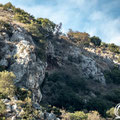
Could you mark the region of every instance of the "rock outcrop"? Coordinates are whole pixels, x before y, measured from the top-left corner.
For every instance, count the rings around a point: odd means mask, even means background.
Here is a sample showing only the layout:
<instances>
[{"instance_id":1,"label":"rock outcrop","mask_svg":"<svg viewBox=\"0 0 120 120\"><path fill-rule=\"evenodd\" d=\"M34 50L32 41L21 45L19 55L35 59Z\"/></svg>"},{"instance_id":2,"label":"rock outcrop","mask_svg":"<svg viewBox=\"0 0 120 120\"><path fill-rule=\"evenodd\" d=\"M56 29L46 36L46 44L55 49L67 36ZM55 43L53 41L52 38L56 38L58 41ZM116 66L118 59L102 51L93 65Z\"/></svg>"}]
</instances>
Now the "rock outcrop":
<instances>
[{"instance_id":1,"label":"rock outcrop","mask_svg":"<svg viewBox=\"0 0 120 120\"><path fill-rule=\"evenodd\" d=\"M6 32L1 32L0 35L0 53L2 57L0 60L0 66L3 68L5 68L10 71L14 72L15 76L16 74L15 84L19 86L24 87L31 90L33 94L33 100L36 102L40 102L42 97L41 91L40 90L40 86L42 83L45 76L45 71L47 64L39 59L35 52L35 47L36 47L32 38L26 31L25 29L17 25L11 25L11 31L12 35L10 37L9 34Z\"/></svg>"},{"instance_id":2,"label":"rock outcrop","mask_svg":"<svg viewBox=\"0 0 120 120\"><path fill-rule=\"evenodd\" d=\"M79 73L77 74L81 74L85 76L83 77L90 78L88 77L93 77L95 81L96 80L100 82L100 83L104 85L106 84L105 80L104 75L102 72L101 68L99 68L98 63L94 60L96 59L91 58L91 57L84 54L85 51L84 50L80 48L75 46L75 45L70 44L63 40L64 41L53 41L48 43L48 48L47 53L49 57L49 61L50 61L50 58L53 63L53 67L54 65L58 65L58 66L63 68L68 66L72 66L77 70L75 71ZM48 62L48 67L49 65L49 64ZM51 62L50 64L52 64Z\"/></svg>"}]
</instances>

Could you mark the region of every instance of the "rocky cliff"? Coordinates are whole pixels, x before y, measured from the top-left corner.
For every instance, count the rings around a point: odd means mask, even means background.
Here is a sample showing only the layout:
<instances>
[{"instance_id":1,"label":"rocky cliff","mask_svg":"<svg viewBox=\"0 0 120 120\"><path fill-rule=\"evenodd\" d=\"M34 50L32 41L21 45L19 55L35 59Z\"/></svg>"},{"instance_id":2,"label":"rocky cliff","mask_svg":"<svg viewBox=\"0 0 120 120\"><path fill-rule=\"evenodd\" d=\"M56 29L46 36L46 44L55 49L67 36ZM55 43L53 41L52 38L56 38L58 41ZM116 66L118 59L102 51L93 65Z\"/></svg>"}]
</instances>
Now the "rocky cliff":
<instances>
[{"instance_id":1,"label":"rocky cliff","mask_svg":"<svg viewBox=\"0 0 120 120\"><path fill-rule=\"evenodd\" d=\"M36 55L35 50L36 47L31 36L27 33L25 29L17 25L13 24L11 24L11 36L9 36L7 32L0 32L0 53L1 57L0 61L0 65L2 68L6 68L9 71L13 71L16 76L15 83L16 85L24 87L31 90L33 94L33 100L36 102L40 102L42 97L41 91L40 90L40 86L42 83L45 76L45 72L47 65L47 63L46 62L42 62Z\"/></svg>"}]
</instances>

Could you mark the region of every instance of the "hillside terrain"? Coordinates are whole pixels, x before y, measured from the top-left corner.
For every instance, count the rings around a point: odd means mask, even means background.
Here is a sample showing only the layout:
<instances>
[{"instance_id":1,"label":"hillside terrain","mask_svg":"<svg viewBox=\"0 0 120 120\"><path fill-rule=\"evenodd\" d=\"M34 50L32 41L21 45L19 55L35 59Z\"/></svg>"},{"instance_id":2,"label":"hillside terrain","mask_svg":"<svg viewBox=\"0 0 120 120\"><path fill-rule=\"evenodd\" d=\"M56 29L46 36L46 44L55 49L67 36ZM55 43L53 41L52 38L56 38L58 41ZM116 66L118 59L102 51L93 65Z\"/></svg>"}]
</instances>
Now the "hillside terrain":
<instances>
[{"instance_id":1,"label":"hillside terrain","mask_svg":"<svg viewBox=\"0 0 120 120\"><path fill-rule=\"evenodd\" d=\"M101 39L95 36L91 37L88 33L69 30L68 34L63 34L61 31L61 23L57 25L48 19L40 18L35 19L34 17L23 10L19 8L15 8L10 2L4 5L0 4L0 120L68 120L113 120L115 116L114 113L114 107L119 103L120 95L120 47L114 44L108 44L101 41Z\"/></svg>"}]
</instances>

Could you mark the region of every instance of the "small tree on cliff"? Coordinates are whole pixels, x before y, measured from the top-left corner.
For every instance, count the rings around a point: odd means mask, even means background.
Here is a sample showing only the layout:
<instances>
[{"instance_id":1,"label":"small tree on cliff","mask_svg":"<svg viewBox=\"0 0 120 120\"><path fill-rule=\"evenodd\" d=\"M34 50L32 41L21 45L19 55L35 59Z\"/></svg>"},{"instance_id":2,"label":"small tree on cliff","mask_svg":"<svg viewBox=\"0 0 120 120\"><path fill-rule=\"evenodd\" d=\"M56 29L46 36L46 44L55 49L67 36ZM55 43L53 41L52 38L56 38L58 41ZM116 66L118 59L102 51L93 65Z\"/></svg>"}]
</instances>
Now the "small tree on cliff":
<instances>
[{"instance_id":1,"label":"small tree on cliff","mask_svg":"<svg viewBox=\"0 0 120 120\"><path fill-rule=\"evenodd\" d=\"M100 46L101 44L101 39L98 37L94 36L90 38L90 42L91 42L96 46Z\"/></svg>"}]
</instances>

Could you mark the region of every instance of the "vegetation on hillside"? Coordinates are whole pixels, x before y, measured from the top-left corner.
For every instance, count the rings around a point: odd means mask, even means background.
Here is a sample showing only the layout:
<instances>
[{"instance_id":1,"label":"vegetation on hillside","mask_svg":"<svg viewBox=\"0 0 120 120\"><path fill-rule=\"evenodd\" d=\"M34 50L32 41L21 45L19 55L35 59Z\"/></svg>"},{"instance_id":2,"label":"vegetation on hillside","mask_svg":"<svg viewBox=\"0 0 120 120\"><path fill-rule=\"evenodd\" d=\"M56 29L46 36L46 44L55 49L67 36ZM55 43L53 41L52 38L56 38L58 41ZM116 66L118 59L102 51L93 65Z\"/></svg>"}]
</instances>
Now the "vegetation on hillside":
<instances>
[{"instance_id":1,"label":"vegetation on hillside","mask_svg":"<svg viewBox=\"0 0 120 120\"><path fill-rule=\"evenodd\" d=\"M58 73L54 73L47 77L43 86L43 90L42 92L46 97L43 96L43 98L42 103L58 107L59 108L63 108L68 111L70 112L86 110L84 111L98 111L102 116L107 117L106 111L108 110L117 104L118 104L120 98L119 97L120 95L119 88L115 90L111 91L107 91L109 92L102 94L99 90L99 93L95 92L94 93L96 97L90 97L90 98L86 100L87 97L90 96L90 91L93 91L90 89L90 85L88 88L87 83L87 82L91 80L86 81L84 78L80 78L79 76L73 77L68 74L65 72L56 72ZM50 99L47 99L48 98Z\"/></svg>"},{"instance_id":2,"label":"vegetation on hillside","mask_svg":"<svg viewBox=\"0 0 120 120\"><path fill-rule=\"evenodd\" d=\"M108 45L108 49L112 52L116 53L120 53L120 47L112 43L113 44L110 44Z\"/></svg>"},{"instance_id":3,"label":"vegetation on hillside","mask_svg":"<svg viewBox=\"0 0 120 120\"><path fill-rule=\"evenodd\" d=\"M54 74L53 74L48 77L47 80L46 87L49 86L50 86L48 90L49 91L44 90L49 93L47 93L49 97L48 101L47 99L48 104L50 104L61 108L63 107L67 109L68 110L72 111L77 110L81 110L83 108L84 102L81 96L78 95L79 91L80 90L84 91L86 90L86 86L87 84L85 80L83 79L85 78L79 78L70 76L70 75L63 72L59 72ZM50 94L52 93L53 95L51 96ZM43 89L43 93L44 95L44 91ZM59 102L60 101L62 102Z\"/></svg>"},{"instance_id":4,"label":"vegetation on hillside","mask_svg":"<svg viewBox=\"0 0 120 120\"><path fill-rule=\"evenodd\" d=\"M120 85L120 71L119 67L115 67L109 71L106 71L105 70L104 75L106 79L106 81L108 84L113 83L118 85L119 83Z\"/></svg>"},{"instance_id":5,"label":"vegetation on hillside","mask_svg":"<svg viewBox=\"0 0 120 120\"><path fill-rule=\"evenodd\" d=\"M85 33L80 32L76 31L78 32L75 32L70 29L68 33L67 34L67 35L70 41L71 40L73 42L74 42L79 45L89 45L89 41L90 37L89 39L90 35L89 34L84 32Z\"/></svg>"},{"instance_id":6,"label":"vegetation on hillside","mask_svg":"<svg viewBox=\"0 0 120 120\"><path fill-rule=\"evenodd\" d=\"M101 39L98 37L94 36L90 38L90 42L94 44L96 46L100 46L101 44Z\"/></svg>"},{"instance_id":7,"label":"vegetation on hillside","mask_svg":"<svg viewBox=\"0 0 120 120\"><path fill-rule=\"evenodd\" d=\"M15 87L13 81L13 80L15 77L15 76L12 72L4 71L2 72L0 72L0 93L1 93L5 96L14 96L15 92Z\"/></svg>"}]
</instances>

